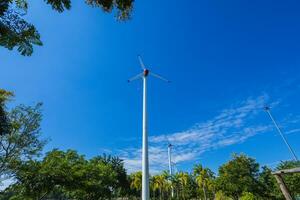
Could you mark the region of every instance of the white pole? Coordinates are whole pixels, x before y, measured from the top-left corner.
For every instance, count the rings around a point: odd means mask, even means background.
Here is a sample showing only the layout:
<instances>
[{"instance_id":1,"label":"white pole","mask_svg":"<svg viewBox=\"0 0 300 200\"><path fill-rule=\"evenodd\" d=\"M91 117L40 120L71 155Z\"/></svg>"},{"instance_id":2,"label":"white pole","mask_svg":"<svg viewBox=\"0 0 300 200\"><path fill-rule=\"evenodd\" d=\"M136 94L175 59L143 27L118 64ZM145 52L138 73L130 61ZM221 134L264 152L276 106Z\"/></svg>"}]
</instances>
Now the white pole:
<instances>
[{"instance_id":1,"label":"white pole","mask_svg":"<svg viewBox=\"0 0 300 200\"><path fill-rule=\"evenodd\" d=\"M171 153L171 149L172 145L170 143L168 146L168 154L169 168L169 173L171 177L172 178L172 168ZM174 189L172 185L171 187L171 196L173 199L174 195ZM171 178L171 182L172 180Z\"/></svg>"},{"instance_id":2,"label":"white pole","mask_svg":"<svg viewBox=\"0 0 300 200\"><path fill-rule=\"evenodd\" d=\"M171 145L168 145L168 155L169 169L169 174L172 175L172 171L171 160Z\"/></svg>"},{"instance_id":3,"label":"white pole","mask_svg":"<svg viewBox=\"0 0 300 200\"><path fill-rule=\"evenodd\" d=\"M143 134L142 161L142 200L148 200L150 199L149 190L149 169L148 150L148 144L147 125L147 76L143 76Z\"/></svg>"},{"instance_id":4,"label":"white pole","mask_svg":"<svg viewBox=\"0 0 300 200\"><path fill-rule=\"evenodd\" d=\"M271 113L269 108L266 108L266 111L269 115L271 119L279 133L283 140L287 146L289 150L293 156L295 161L298 161L298 159L295 153L286 139L284 135L276 122L273 117Z\"/></svg>"}]
</instances>

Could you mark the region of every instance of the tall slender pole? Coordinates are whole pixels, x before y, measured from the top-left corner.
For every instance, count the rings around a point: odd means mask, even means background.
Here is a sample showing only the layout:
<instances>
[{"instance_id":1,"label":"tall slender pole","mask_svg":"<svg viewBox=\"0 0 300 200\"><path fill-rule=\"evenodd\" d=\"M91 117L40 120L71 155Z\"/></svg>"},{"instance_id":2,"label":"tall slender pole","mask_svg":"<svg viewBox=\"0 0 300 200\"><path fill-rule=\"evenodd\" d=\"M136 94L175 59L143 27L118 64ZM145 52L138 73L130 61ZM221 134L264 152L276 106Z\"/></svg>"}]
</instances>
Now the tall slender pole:
<instances>
[{"instance_id":1,"label":"tall slender pole","mask_svg":"<svg viewBox=\"0 0 300 200\"><path fill-rule=\"evenodd\" d=\"M143 72L136 75L128 80L128 82L131 82L137 79L142 78L143 80L143 121L142 130L143 134L142 143L142 192L141 197L142 195L142 200L148 200L150 199L149 188L149 169L148 148L148 140L147 125L148 121L147 116L147 79L148 75L151 75L157 78L167 82L171 82L170 81L161 76L151 72L146 68L140 55L138 58Z\"/></svg>"},{"instance_id":2,"label":"tall slender pole","mask_svg":"<svg viewBox=\"0 0 300 200\"><path fill-rule=\"evenodd\" d=\"M147 124L147 76L143 76L143 136L142 162L142 200L148 200L150 199L149 190L149 169L148 150L148 143Z\"/></svg>"},{"instance_id":3,"label":"tall slender pole","mask_svg":"<svg viewBox=\"0 0 300 200\"><path fill-rule=\"evenodd\" d=\"M172 180L172 168L171 153L171 149L172 145L170 143L168 146L168 155L169 169L169 173L171 177L171 182ZM172 185L171 186L171 196L173 199L174 195L174 189Z\"/></svg>"},{"instance_id":4,"label":"tall slender pole","mask_svg":"<svg viewBox=\"0 0 300 200\"><path fill-rule=\"evenodd\" d=\"M295 153L288 142L284 135L282 131L279 127L272 115L270 111L270 108L269 107L265 107L265 111L267 112L275 126L280 135L288 148L291 153L292 154L295 161L298 161L298 159Z\"/></svg>"},{"instance_id":5,"label":"tall slender pole","mask_svg":"<svg viewBox=\"0 0 300 200\"><path fill-rule=\"evenodd\" d=\"M169 169L169 173L172 177L172 169L171 154L171 144L169 144L168 147L168 159Z\"/></svg>"}]
</instances>

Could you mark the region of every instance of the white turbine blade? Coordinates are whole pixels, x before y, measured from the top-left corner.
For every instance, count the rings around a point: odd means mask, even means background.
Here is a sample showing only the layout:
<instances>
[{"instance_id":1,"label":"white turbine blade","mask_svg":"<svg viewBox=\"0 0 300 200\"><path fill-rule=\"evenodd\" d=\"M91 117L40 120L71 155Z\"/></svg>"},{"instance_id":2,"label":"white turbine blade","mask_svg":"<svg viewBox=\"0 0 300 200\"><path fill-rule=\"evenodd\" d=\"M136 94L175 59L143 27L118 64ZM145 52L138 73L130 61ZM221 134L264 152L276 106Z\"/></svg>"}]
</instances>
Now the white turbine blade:
<instances>
[{"instance_id":1,"label":"white turbine blade","mask_svg":"<svg viewBox=\"0 0 300 200\"><path fill-rule=\"evenodd\" d=\"M138 55L139 62L143 70L147 69L146 68L140 55Z\"/></svg>"},{"instance_id":2,"label":"white turbine blade","mask_svg":"<svg viewBox=\"0 0 300 200\"><path fill-rule=\"evenodd\" d=\"M172 82L168 80L163 77L152 72L150 72L150 76L151 75L155 77L164 81L169 82L167 83Z\"/></svg>"},{"instance_id":3,"label":"white turbine blade","mask_svg":"<svg viewBox=\"0 0 300 200\"><path fill-rule=\"evenodd\" d=\"M142 77L143 75L143 73L141 73L137 75L127 80L129 81L127 82L131 82Z\"/></svg>"},{"instance_id":4,"label":"white turbine blade","mask_svg":"<svg viewBox=\"0 0 300 200\"><path fill-rule=\"evenodd\" d=\"M168 141L168 146L171 147L175 146L171 143L171 142L169 138L170 137L166 137L167 143Z\"/></svg>"},{"instance_id":5,"label":"white turbine blade","mask_svg":"<svg viewBox=\"0 0 300 200\"><path fill-rule=\"evenodd\" d=\"M166 138L166 139L168 143L168 146L172 144L171 143L167 135Z\"/></svg>"}]
</instances>

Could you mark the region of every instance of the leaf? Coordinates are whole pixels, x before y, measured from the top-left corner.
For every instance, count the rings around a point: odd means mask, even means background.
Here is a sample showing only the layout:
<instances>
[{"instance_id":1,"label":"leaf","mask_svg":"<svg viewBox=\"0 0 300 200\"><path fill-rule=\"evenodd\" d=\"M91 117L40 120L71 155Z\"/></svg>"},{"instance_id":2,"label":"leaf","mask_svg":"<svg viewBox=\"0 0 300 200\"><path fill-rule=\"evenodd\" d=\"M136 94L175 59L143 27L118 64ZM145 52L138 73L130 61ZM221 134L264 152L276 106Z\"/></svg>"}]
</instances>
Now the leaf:
<instances>
[{"instance_id":1,"label":"leaf","mask_svg":"<svg viewBox=\"0 0 300 200\"><path fill-rule=\"evenodd\" d=\"M69 0L45 0L46 3L51 5L53 9L59 12L63 12L65 10L69 10L71 7L71 1Z\"/></svg>"},{"instance_id":2,"label":"leaf","mask_svg":"<svg viewBox=\"0 0 300 200\"><path fill-rule=\"evenodd\" d=\"M20 9L25 10L23 11L27 11L28 7L28 3L27 0L15 0L16 6Z\"/></svg>"}]
</instances>

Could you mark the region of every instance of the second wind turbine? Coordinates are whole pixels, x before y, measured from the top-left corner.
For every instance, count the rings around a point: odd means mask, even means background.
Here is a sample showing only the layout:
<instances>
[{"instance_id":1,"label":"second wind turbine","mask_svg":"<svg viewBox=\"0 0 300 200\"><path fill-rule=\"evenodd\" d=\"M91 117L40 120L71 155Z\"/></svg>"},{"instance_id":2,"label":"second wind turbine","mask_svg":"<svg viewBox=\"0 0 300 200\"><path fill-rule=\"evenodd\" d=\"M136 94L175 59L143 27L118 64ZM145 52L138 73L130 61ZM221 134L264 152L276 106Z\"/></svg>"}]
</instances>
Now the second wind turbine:
<instances>
[{"instance_id":1,"label":"second wind turbine","mask_svg":"<svg viewBox=\"0 0 300 200\"><path fill-rule=\"evenodd\" d=\"M149 75L151 75L157 78L167 82L171 82L170 81L154 73L149 71L144 64L142 59L141 56L138 56L139 61L142 69L143 71L137 75L129 79L128 82L131 82L137 79L143 79L143 129L142 150L142 200L148 200L150 199L149 186L149 173L148 144L148 137L147 126L148 122L147 115L147 79Z\"/></svg>"}]
</instances>

